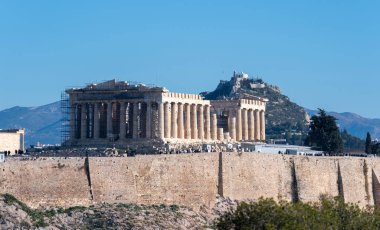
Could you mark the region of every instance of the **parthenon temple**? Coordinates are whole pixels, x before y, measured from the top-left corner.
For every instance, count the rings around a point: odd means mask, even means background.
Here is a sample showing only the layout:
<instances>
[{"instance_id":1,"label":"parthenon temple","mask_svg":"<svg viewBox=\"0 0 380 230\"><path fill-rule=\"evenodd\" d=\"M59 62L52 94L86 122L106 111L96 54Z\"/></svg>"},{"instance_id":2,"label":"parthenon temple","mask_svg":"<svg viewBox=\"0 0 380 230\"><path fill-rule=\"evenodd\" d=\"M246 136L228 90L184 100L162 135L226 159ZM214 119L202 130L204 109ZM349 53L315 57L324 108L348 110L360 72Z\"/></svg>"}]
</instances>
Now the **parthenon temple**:
<instances>
[{"instance_id":1,"label":"parthenon temple","mask_svg":"<svg viewBox=\"0 0 380 230\"><path fill-rule=\"evenodd\" d=\"M205 100L199 95L195 94L173 93L162 87L149 86L121 81L112 80L97 84L90 84L83 88L72 88L65 91L69 95L70 111L70 135L69 144L76 145L108 144L126 145L133 143L156 141L163 143L212 143L229 141L233 142L246 141L265 142L265 112L267 100L262 98L229 100Z\"/></svg>"}]
</instances>

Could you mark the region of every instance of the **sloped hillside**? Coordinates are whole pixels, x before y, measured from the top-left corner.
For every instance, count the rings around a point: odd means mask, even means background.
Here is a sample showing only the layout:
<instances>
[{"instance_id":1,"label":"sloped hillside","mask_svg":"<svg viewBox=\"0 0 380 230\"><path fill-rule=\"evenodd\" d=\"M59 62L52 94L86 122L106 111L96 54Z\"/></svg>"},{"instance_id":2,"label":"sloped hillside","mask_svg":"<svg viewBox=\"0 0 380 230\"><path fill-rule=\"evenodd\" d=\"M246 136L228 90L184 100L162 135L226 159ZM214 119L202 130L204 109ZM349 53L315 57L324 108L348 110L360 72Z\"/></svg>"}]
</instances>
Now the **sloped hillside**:
<instances>
[{"instance_id":1,"label":"sloped hillside","mask_svg":"<svg viewBox=\"0 0 380 230\"><path fill-rule=\"evenodd\" d=\"M267 105L266 120L267 118L267 139L274 138L284 138L288 135L294 136L295 135L300 136L305 135L308 129L308 123L309 117L304 108L291 101L288 97L282 94L278 86L269 85L260 79L251 79L245 74L234 74L230 81L221 81L214 91L202 93L206 99L227 99L225 98L234 99L243 98L247 99L251 98L260 97L267 98L269 101Z\"/></svg>"},{"instance_id":2,"label":"sloped hillside","mask_svg":"<svg viewBox=\"0 0 380 230\"><path fill-rule=\"evenodd\" d=\"M32 209L22 202L10 194L0 194L0 229L129 229L133 230L150 229L187 229L214 229L214 221L229 211L236 209L238 202L227 198L218 197L216 205L211 209L203 205L198 211L184 206L159 204L155 205L116 203L110 204L106 203L100 204L94 204L89 207L75 206L68 208L55 207L48 209Z\"/></svg>"}]
</instances>

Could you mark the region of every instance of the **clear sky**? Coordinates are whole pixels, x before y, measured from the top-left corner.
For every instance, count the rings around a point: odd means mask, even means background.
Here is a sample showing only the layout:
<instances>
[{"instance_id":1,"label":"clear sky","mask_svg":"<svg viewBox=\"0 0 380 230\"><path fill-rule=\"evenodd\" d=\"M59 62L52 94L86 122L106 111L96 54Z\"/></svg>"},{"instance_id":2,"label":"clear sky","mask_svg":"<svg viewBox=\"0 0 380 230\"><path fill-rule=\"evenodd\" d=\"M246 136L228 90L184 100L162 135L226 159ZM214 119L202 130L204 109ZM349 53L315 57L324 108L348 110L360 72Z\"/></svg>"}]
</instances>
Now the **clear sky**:
<instances>
[{"instance_id":1,"label":"clear sky","mask_svg":"<svg viewBox=\"0 0 380 230\"><path fill-rule=\"evenodd\" d=\"M36 106L60 100L60 94L65 88L114 78L137 81L165 86L171 91L196 93L215 89L220 79L229 79L234 70L261 77L267 82L280 86L283 92L300 105L313 109L320 107L330 111L345 112L354 112L367 117L380 117L379 101L380 95L380 1L327 0L273 1L192 0L132 1L97 1L93 0L83 1L38 1L0 0L0 110L14 106Z\"/></svg>"}]
</instances>

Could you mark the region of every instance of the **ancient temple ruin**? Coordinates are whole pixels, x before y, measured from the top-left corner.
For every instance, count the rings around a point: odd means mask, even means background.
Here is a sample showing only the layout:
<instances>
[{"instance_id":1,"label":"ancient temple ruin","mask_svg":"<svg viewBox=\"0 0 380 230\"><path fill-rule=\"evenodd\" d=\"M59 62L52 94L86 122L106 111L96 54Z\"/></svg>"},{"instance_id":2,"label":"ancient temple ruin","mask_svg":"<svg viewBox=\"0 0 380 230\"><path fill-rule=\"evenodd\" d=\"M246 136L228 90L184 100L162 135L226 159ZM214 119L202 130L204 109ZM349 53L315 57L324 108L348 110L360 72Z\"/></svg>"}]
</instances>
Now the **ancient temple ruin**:
<instances>
[{"instance_id":1,"label":"ancient temple ruin","mask_svg":"<svg viewBox=\"0 0 380 230\"><path fill-rule=\"evenodd\" d=\"M72 88L65 91L69 95L70 113L70 138L67 143L76 146L109 145L126 146L131 144L174 143L208 143L250 141L261 142L265 141L265 110L267 100L262 98L230 100L204 100L200 95L179 93L173 93L162 87L151 87L141 84L134 84L122 81L111 80L98 84L90 84L83 88Z\"/></svg>"}]
</instances>

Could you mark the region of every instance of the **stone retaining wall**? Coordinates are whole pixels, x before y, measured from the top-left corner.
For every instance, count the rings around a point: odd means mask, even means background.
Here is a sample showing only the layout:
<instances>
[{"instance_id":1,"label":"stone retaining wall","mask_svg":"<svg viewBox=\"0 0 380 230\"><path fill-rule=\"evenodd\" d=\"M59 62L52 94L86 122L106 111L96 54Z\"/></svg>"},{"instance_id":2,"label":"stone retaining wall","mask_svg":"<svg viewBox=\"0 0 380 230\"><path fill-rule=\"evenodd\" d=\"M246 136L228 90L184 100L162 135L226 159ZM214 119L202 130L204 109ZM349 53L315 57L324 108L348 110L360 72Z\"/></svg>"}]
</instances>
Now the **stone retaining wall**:
<instances>
[{"instance_id":1,"label":"stone retaining wall","mask_svg":"<svg viewBox=\"0 0 380 230\"><path fill-rule=\"evenodd\" d=\"M32 207L89 205L94 203L109 202L152 204L175 204L188 206L198 209L202 206L213 207L218 195L239 200L253 200L263 197L271 197L277 200L285 200L318 201L321 194L336 196L341 195L346 202L358 203L362 208L368 205L380 204L380 158L310 157L249 153L200 153L196 154L162 155L139 155L135 157L108 158L104 157L79 158L40 158L33 160L18 160L8 157L5 163L0 163L0 193L10 193Z\"/></svg>"}]
</instances>

